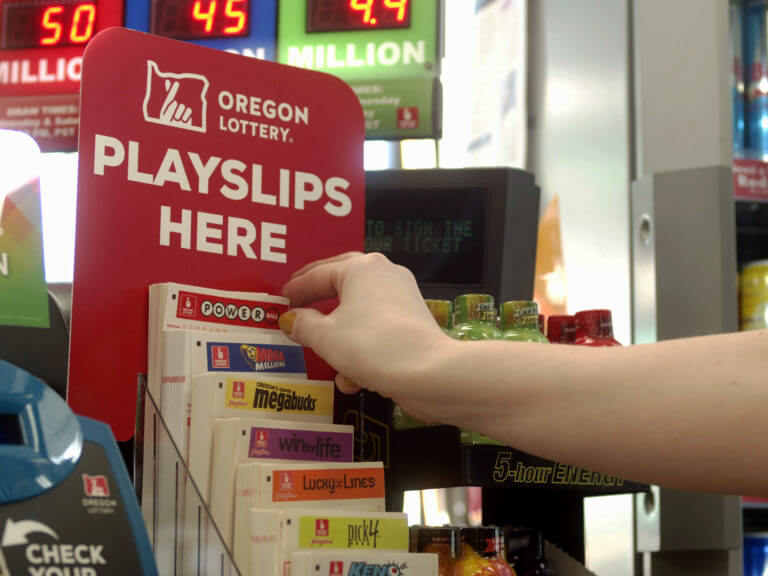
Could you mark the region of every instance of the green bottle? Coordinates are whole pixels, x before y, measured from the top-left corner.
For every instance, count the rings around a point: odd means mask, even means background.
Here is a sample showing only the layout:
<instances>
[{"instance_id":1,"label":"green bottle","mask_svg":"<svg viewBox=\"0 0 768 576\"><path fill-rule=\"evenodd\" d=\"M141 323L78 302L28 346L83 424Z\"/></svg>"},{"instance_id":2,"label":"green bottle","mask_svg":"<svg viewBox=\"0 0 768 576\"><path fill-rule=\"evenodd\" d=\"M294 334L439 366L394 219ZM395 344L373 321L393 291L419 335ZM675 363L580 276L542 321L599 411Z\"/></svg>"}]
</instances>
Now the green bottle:
<instances>
[{"instance_id":1,"label":"green bottle","mask_svg":"<svg viewBox=\"0 0 768 576\"><path fill-rule=\"evenodd\" d=\"M540 331L538 324L538 306L536 302L530 301L509 301L503 303L501 307L501 325L504 340L537 343L549 343L548 339Z\"/></svg>"},{"instance_id":2,"label":"green bottle","mask_svg":"<svg viewBox=\"0 0 768 576\"><path fill-rule=\"evenodd\" d=\"M449 334L457 340L502 340L502 333L496 326L496 310L494 306L494 299L491 295L479 294L466 294L456 298L454 302L454 328Z\"/></svg>"},{"instance_id":3,"label":"green bottle","mask_svg":"<svg viewBox=\"0 0 768 576\"><path fill-rule=\"evenodd\" d=\"M427 299L425 301L434 319L444 332L448 333L453 324L452 302L447 300L433 300ZM431 425L410 416L406 413L397 404L394 406L393 421L393 428L396 430L404 430L414 428L420 428Z\"/></svg>"},{"instance_id":4,"label":"green bottle","mask_svg":"<svg viewBox=\"0 0 768 576\"><path fill-rule=\"evenodd\" d=\"M447 300L441 300L427 299L425 301L433 317L439 326L447 333L453 328L453 305L451 301Z\"/></svg>"},{"instance_id":5,"label":"green bottle","mask_svg":"<svg viewBox=\"0 0 768 576\"><path fill-rule=\"evenodd\" d=\"M454 329L448 334L458 340L501 340L503 335L496 325L496 310L494 306L494 299L491 295L479 294L466 294L456 298L454 302ZM461 430L461 442L467 444L491 444L498 445L499 443L481 434L466 430Z\"/></svg>"}]
</instances>

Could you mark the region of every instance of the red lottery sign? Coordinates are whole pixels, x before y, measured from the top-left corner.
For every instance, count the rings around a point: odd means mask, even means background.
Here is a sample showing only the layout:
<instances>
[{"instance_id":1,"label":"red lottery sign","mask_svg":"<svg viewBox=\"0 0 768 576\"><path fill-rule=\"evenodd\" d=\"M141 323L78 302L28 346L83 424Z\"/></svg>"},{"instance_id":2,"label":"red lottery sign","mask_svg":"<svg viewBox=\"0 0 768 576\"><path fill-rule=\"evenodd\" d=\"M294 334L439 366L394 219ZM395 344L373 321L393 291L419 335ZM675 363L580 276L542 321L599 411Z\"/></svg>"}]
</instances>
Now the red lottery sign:
<instances>
[{"instance_id":1,"label":"red lottery sign","mask_svg":"<svg viewBox=\"0 0 768 576\"><path fill-rule=\"evenodd\" d=\"M763 202L768 201L768 164L757 160L734 158L733 163L734 191L736 199L751 201L758 201Z\"/></svg>"},{"instance_id":2,"label":"red lottery sign","mask_svg":"<svg viewBox=\"0 0 768 576\"><path fill-rule=\"evenodd\" d=\"M364 195L363 150L364 134L363 115L355 94L341 81L329 75L230 54L123 29L111 29L96 36L86 49L82 83L76 249L70 355L69 401L76 412L108 422L120 441L133 435L137 374L147 370L148 287L151 283L172 281L221 289L279 292L290 274L310 261L363 247ZM308 377L332 379L333 371L307 350ZM274 312L266 309L260 321L270 322Z\"/></svg>"}]
</instances>

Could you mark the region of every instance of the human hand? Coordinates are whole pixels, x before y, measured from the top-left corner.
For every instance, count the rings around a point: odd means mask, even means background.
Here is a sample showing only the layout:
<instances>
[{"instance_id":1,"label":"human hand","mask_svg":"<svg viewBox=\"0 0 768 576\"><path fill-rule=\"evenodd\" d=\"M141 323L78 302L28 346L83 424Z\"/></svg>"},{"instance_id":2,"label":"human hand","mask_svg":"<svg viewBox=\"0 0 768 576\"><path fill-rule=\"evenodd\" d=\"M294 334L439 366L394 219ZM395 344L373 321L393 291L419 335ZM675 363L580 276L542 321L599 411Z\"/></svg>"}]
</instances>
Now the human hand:
<instances>
[{"instance_id":1,"label":"human hand","mask_svg":"<svg viewBox=\"0 0 768 576\"><path fill-rule=\"evenodd\" d=\"M415 279L408 269L393 264L382 254L347 253L311 264L296 272L284 286L283 293L295 308L280 317L280 326L296 342L311 348L338 372L336 383L343 392L352 393L361 387L378 392L399 402L404 399L418 415L435 392L413 390L415 383L423 380L422 376L428 372L436 349L453 342L442 331L432 317L422 297ZM313 302L337 297L341 300L339 306L327 316L311 308L300 308Z\"/></svg>"},{"instance_id":2,"label":"human hand","mask_svg":"<svg viewBox=\"0 0 768 576\"><path fill-rule=\"evenodd\" d=\"M160 119L165 123L170 125L174 124L190 124L193 110L176 100L177 94L179 90L179 82L166 79L165 84L166 95L160 113Z\"/></svg>"}]
</instances>

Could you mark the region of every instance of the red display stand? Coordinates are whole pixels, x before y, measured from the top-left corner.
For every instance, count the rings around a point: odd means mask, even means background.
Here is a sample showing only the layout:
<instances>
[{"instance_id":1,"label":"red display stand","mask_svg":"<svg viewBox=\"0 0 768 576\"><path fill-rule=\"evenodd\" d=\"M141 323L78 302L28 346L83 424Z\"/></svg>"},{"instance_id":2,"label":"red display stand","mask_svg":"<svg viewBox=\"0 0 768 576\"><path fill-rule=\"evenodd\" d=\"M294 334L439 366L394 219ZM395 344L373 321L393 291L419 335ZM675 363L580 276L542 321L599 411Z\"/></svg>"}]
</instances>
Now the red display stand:
<instances>
[{"instance_id":1,"label":"red display stand","mask_svg":"<svg viewBox=\"0 0 768 576\"><path fill-rule=\"evenodd\" d=\"M83 68L76 244L68 401L76 412L108 422L119 441L133 436L137 374L147 371L148 286L153 283L172 281L223 289L279 292L290 274L307 263L342 252L362 249L364 228L363 115L356 96L342 81L328 75L221 52L123 29L110 29L93 38L86 51ZM307 356L309 378L332 378L334 372L313 354Z\"/></svg>"}]
</instances>

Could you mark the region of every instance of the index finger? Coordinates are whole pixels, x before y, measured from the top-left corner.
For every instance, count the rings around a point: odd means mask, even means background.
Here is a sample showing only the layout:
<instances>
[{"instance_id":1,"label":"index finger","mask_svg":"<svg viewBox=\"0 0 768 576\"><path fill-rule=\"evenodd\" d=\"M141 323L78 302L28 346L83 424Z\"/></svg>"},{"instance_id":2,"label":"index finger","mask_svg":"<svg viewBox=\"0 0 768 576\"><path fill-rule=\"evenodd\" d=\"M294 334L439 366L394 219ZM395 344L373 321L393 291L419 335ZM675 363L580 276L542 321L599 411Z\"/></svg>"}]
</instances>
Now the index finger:
<instances>
[{"instance_id":1,"label":"index finger","mask_svg":"<svg viewBox=\"0 0 768 576\"><path fill-rule=\"evenodd\" d=\"M347 259L319 263L299 276L291 278L283 287L283 295L290 299L291 306L306 306L314 302L338 297L341 293L345 272Z\"/></svg>"}]
</instances>

